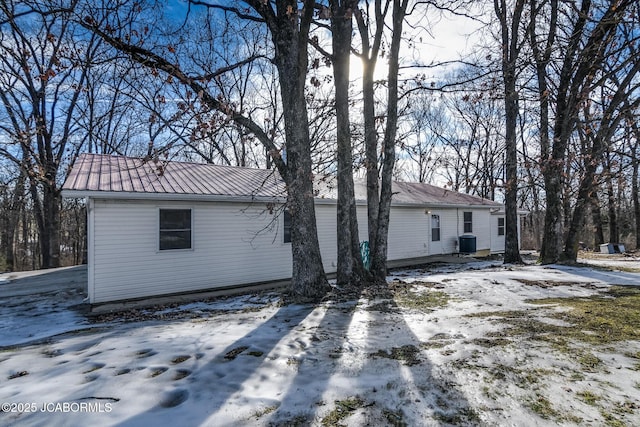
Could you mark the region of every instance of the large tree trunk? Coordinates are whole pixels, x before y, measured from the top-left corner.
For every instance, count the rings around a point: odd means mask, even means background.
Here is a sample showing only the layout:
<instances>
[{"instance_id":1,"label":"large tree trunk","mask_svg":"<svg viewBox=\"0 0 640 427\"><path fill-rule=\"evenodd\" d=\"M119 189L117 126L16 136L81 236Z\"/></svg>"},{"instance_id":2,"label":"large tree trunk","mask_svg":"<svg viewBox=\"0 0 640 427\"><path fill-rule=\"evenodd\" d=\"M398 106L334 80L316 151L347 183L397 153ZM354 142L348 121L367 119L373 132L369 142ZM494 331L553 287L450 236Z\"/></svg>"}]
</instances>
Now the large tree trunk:
<instances>
[{"instance_id":1,"label":"large tree trunk","mask_svg":"<svg viewBox=\"0 0 640 427\"><path fill-rule=\"evenodd\" d=\"M337 167L338 193L337 216L337 284L342 285L356 285L361 284L364 274L364 269L359 249L359 238L354 190L352 145L351 138L349 108L349 68L351 52L352 26L351 10L358 4L349 0L345 1L331 0L331 7L332 12L331 21L333 56L332 54L335 86L335 103L337 127L336 131L337 147Z\"/></svg>"},{"instance_id":2,"label":"large tree trunk","mask_svg":"<svg viewBox=\"0 0 640 427\"><path fill-rule=\"evenodd\" d=\"M389 51L388 68L387 114L385 133L383 143L383 158L379 209L378 214L377 234L371 261L371 271L376 281L386 281L386 267L389 225L392 194L393 171L395 164L395 142L397 130L398 114L398 87L399 53L402 36L402 29L408 3L408 0L393 0L392 27L393 32Z\"/></svg>"},{"instance_id":3,"label":"large tree trunk","mask_svg":"<svg viewBox=\"0 0 640 427\"><path fill-rule=\"evenodd\" d=\"M617 211L615 194L613 184L612 173L606 173L606 178L605 178L607 189L607 201L609 229L609 242L614 243L619 243L620 238L619 233L617 215ZM609 164L609 172L611 172Z\"/></svg>"},{"instance_id":4,"label":"large tree trunk","mask_svg":"<svg viewBox=\"0 0 640 427\"><path fill-rule=\"evenodd\" d=\"M591 214L594 225L595 230L594 235L593 247L594 251L599 251L599 245L604 244L604 233L602 224L603 224L600 204L597 193L597 189L591 194Z\"/></svg>"},{"instance_id":5,"label":"large tree trunk","mask_svg":"<svg viewBox=\"0 0 640 427\"><path fill-rule=\"evenodd\" d=\"M45 187L43 201L45 234L41 238L48 241L49 251L49 264L43 264L41 268L56 268L61 266L60 257L60 211L61 199L59 191L55 188Z\"/></svg>"},{"instance_id":6,"label":"large tree trunk","mask_svg":"<svg viewBox=\"0 0 640 427\"><path fill-rule=\"evenodd\" d=\"M317 234L309 127L305 91L308 61L307 54L309 24L313 13L313 3L307 0L301 19L302 25L285 14L278 16L278 28L271 28L272 37L276 50L275 63L278 70L285 126L286 142L286 169L282 175L287 185L288 193L287 205L291 216L292 258L292 292L296 298L304 300L319 300L330 289L323 267Z\"/></svg>"},{"instance_id":7,"label":"large tree trunk","mask_svg":"<svg viewBox=\"0 0 640 427\"><path fill-rule=\"evenodd\" d=\"M494 8L500 22L502 42L502 71L505 96L505 120L506 178L505 217L506 221L505 234L505 263L522 263L519 250L517 194L518 190L517 167L517 143L516 132L518 113L518 94L516 90L516 82L517 78L516 67L520 49L519 33L520 21L523 12L525 0L517 0L514 6L510 23L506 0L494 0Z\"/></svg>"},{"instance_id":8,"label":"large tree trunk","mask_svg":"<svg viewBox=\"0 0 640 427\"><path fill-rule=\"evenodd\" d=\"M640 194L639 185L640 187L639 178L639 165L640 163L637 156L634 156L632 162L632 195L633 207L635 222L635 231L636 249L640 249L640 199L639 192ZM636 147L636 153L637 151L637 145Z\"/></svg>"},{"instance_id":9,"label":"large tree trunk","mask_svg":"<svg viewBox=\"0 0 640 427\"><path fill-rule=\"evenodd\" d=\"M576 204L574 207L566 238L564 250L564 256L567 261L572 262L576 262L579 248L579 231L582 227L585 213L589 203L592 199L592 195L595 190L595 175L597 162L592 161L587 161L585 167L585 174L579 186Z\"/></svg>"},{"instance_id":10,"label":"large tree trunk","mask_svg":"<svg viewBox=\"0 0 640 427\"><path fill-rule=\"evenodd\" d=\"M21 170L16 184L9 207L9 211L7 217L6 229L4 231L6 234L5 260L6 264L6 269L13 272L16 268L15 251L15 242L16 230L19 220L20 213L24 208L25 173Z\"/></svg>"},{"instance_id":11,"label":"large tree trunk","mask_svg":"<svg viewBox=\"0 0 640 427\"><path fill-rule=\"evenodd\" d=\"M361 60L362 64L362 87L365 157L367 192L367 223L370 254L374 253L378 229L378 214L380 199L379 188L378 143L375 120L374 75L384 27L384 17L381 3L375 3L374 11L376 26L372 44L370 40L370 21L366 21L361 11L357 7L354 11L362 44Z\"/></svg>"},{"instance_id":12,"label":"large tree trunk","mask_svg":"<svg viewBox=\"0 0 640 427\"><path fill-rule=\"evenodd\" d=\"M562 255L561 248L563 233L562 219L563 209L561 195L564 189L564 180L567 164L566 155L570 138L575 128L579 110L588 96L595 79L606 60L607 48L613 39L628 8L633 2L629 0L623 0L613 3L607 3L607 10L599 14L596 21L592 21L593 17L592 1L586 0L579 4L580 10L575 10L574 15L569 17L574 23L567 45L563 50L562 64L558 76L555 111L556 115L553 131L553 146L548 156L542 159L543 165L542 169L547 197L547 212L545 218L544 240L541 255L541 262L545 264L559 261ZM565 208L565 217L570 218L569 209Z\"/></svg>"}]
</instances>

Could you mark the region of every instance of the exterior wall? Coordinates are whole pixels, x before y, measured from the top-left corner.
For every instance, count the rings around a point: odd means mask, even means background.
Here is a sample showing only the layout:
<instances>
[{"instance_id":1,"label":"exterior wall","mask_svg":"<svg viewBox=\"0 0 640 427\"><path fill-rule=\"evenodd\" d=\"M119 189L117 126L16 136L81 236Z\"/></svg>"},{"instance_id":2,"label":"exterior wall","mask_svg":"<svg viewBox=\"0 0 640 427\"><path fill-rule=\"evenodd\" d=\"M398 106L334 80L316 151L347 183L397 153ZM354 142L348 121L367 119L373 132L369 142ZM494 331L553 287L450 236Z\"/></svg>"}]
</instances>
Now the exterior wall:
<instances>
[{"instance_id":1,"label":"exterior wall","mask_svg":"<svg viewBox=\"0 0 640 427\"><path fill-rule=\"evenodd\" d=\"M506 219L504 213L496 215L492 214L490 219L491 223L491 253L505 253L505 235L499 236L498 233L498 218ZM505 234L506 232L506 222L505 224Z\"/></svg>"},{"instance_id":2,"label":"exterior wall","mask_svg":"<svg viewBox=\"0 0 640 427\"><path fill-rule=\"evenodd\" d=\"M390 215L388 241L388 249L387 256L388 260L395 260L420 257L429 255L430 225L430 216L425 213L425 208L396 207L392 207Z\"/></svg>"},{"instance_id":3,"label":"exterior wall","mask_svg":"<svg viewBox=\"0 0 640 427\"><path fill-rule=\"evenodd\" d=\"M123 201L91 199L89 203L89 300L91 304L161 295L212 289L244 284L291 278L291 245L283 242L283 217L269 212L264 204L248 205L244 203L203 202ZM499 242L492 243L491 237L493 232L497 233L497 219L486 209L431 209L394 206L390 218L388 258L391 261L457 252L458 235L463 234L463 211L473 211L473 233L477 238L477 251L488 249L500 251ZM159 212L161 208L192 209L192 249L159 251ZM337 264L336 231L336 204L316 204L316 213L319 241L326 272L335 272ZM359 234L360 241L368 240L366 206L358 206ZM440 214L441 242L431 242L431 214ZM492 228L490 221L496 222Z\"/></svg>"},{"instance_id":4,"label":"exterior wall","mask_svg":"<svg viewBox=\"0 0 640 427\"><path fill-rule=\"evenodd\" d=\"M266 212L263 206L248 207L244 205L225 203L211 203L120 201L93 200L91 214L93 231L90 261L90 302L95 303L157 295L185 292L256 282L291 278L291 245L282 243L282 231L276 235L281 218L272 223L274 217ZM159 251L158 247L159 233L159 208L192 208L192 249ZM271 232L257 233L270 225L275 226Z\"/></svg>"}]
</instances>

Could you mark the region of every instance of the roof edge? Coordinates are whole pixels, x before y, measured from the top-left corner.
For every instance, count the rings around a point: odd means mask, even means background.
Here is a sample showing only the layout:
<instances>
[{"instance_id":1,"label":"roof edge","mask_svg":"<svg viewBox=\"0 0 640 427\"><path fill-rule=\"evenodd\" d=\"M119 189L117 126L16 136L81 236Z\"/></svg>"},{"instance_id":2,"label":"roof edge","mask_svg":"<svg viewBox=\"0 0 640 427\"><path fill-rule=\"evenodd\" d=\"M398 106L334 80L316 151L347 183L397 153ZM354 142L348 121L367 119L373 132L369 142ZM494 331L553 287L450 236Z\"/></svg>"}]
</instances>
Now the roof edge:
<instances>
[{"instance_id":1,"label":"roof edge","mask_svg":"<svg viewBox=\"0 0 640 427\"><path fill-rule=\"evenodd\" d=\"M276 203L286 203L286 198L282 197L235 196L223 195L184 194L168 193L124 192L85 190L71 190L67 189L62 191L63 198L85 198L119 200L148 200L171 201L194 201L241 202ZM398 202L392 202L392 206L400 207L419 208L457 208L494 209L499 206L493 205L469 204L417 203ZM338 202L334 199L324 198L314 198L315 204L326 205L334 205ZM356 204L360 206L366 206L366 201L361 200L357 200Z\"/></svg>"}]
</instances>

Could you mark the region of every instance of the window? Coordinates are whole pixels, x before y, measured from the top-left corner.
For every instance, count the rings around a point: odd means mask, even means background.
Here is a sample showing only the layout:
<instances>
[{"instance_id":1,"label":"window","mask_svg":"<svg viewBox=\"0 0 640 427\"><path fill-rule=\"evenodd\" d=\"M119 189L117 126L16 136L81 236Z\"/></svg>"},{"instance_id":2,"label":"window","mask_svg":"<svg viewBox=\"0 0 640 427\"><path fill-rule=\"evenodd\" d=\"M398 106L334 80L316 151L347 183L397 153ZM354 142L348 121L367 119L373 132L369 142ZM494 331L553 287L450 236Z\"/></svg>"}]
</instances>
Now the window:
<instances>
[{"instance_id":1,"label":"window","mask_svg":"<svg viewBox=\"0 0 640 427\"><path fill-rule=\"evenodd\" d=\"M464 212L463 214L464 228L464 233L469 233L473 232L472 219L472 212Z\"/></svg>"},{"instance_id":2,"label":"window","mask_svg":"<svg viewBox=\"0 0 640 427\"><path fill-rule=\"evenodd\" d=\"M291 241L291 216L288 210L285 210L283 216L283 238L284 236L283 242L286 243L290 243Z\"/></svg>"},{"instance_id":3,"label":"window","mask_svg":"<svg viewBox=\"0 0 640 427\"><path fill-rule=\"evenodd\" d=\"M498 217L498 236L504 236L505 234L505 218L500 217L499 219Z\"/></svg>"},{"instance_id":4,"label":"window","mask_svg":"<svg viewBox=\"0 0 640 427\"><path fill-rule=\"evenodd\" d=\"M441 216L433 214L435 215L431 215L431 241L440 241L440 217Z\"/></svg>"},{"instance_id":5,"label":"window","mask_svg":"<svg viewBox=\"0 0 640 427\"><path fill-rule=\"evenodd\" d=\"M191 209L160 209L159 214L160 218L159 227L159 250L187 249L191 249L192 245L192 236L191 231L192 227L191 220Z\"/></svg>"}]
</instances>

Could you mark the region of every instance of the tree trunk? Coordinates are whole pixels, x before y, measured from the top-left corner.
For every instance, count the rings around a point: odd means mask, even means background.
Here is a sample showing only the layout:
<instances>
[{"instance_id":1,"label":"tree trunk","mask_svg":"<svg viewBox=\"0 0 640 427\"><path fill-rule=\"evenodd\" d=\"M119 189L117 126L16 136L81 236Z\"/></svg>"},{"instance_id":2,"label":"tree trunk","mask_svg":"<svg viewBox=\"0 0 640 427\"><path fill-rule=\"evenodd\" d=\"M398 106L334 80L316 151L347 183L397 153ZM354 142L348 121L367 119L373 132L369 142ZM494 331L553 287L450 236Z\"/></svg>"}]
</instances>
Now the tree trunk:
<instances>
[{"instance_id":1,"label":"tree trunk","mask_svg":"<svg viewBox=\"0 0 640 427\"><path fill-rule=\"evenodd\" d=\"M594 251L598 251L600 245L604 243L604 233L602 224L603 224L600 205L597 193L597 189L592 193L591 200L591 208L592 218L594 225L595 230L594 234L594 238L593 247Z\"/></svg>"},{"instance_id":2,"label":"tree trunk","mask_svg":"<svg viewBox=\"0 0 640 427\"><path fill-rule=\"evenodd\" d=\"M48 257L49 261L48 265L43 263L42 268L55 268L60 267L60 212L61 198L58 190L53 186L45 186L43 192L44 234L40 239L48 241Z\"/></svg>"},{"instance_id":3,"label":"tree trunk","mask_svg":"<svg viewBox=\"0 0 640 427\"><path fill-rule=\"evenodd\" d=\"M635 222L635 231L636 249L640 249L640 199L639 192L640 194L639 185L640 187L639 178L639 161L637 155L633 157L632 164L632 195L633 207ZM637 143L636 145L636 154L637 152Z\"/></svg>"},{"instance_id":4,"label":"tree trunk","mask_svg":"<svg viewBox=\"0 0 640 427\"><path fill-rule=\"evenodd\" d=\"M386 266L389 224L392 193L393 171L395 164L395 140L397 131L398 113L398 87L399 53L402 36L402 29L408 3L408 0L393 0L392 28L393 32L389 51L388 68L387 116L385 132L383 143L383 153L382 176L378 214L377 234L371 261L371 271L376 281L386 281Z\"/></svg>"},{"instance_id":5,"label":"tree trunk","mask_svg":"<svg viewBox=\"0 0 640 427\"><path fill-rule=\"evenodd\" d=\"M616 203L615 195L611 173L606 173L606 181L608 201L609 238L609 243L619 243L620 238L619 234ZM609 167L609 172L611 172L610 169L610 164Z\"/></svg>"},{"instance_id":6,"label":"tree trunk","mask_svg":"<svg viewBox=\"0 0 640 427\"><path fill-rule=\"evenodd\" d=\"M351 52L352 26L351 10L358 5L352 1L345 1L331 0L332 13L331 20L333 55L332 54L335 86L335 103L337 127L336 131L337 147L337 170L338 190L337 217L337 281L338 285L361 284L365 272L359 250L359 240L353 176L353 160L349 111L349 68Z\"/></svg>"},{"instance_id":7,"label":"tree trunk","mask_svg":"<svg viewBox=\"0 0 640 427\"><path fill-rule=\"evenodd\" d=\"M16 230L19 220L20 213L24 208L25 173L21 170L20 172L9 207L9 211L7 217L6 232L5 253L6 269L13 272L16 268L15 251L15 240Z\"/></svg>"},{"instance_id":8,"label":"tree trunk","mask_svg":"<svg viewBox=\"0 0 640 427\"><path fill-rule=\"evenodd\" d=\"M515 2L511 16L511 22L507 21L509 16L505 0L494 0L494 7L500 21L502 41L502 71L505 96L505 143L506 157L505 166L506 170L505 225L505 263L522 263L519 250L517 194L518 190L517 163L517 144L516 131L518 115L518 94L516 88L517 72L516 67L520 49L519 34L520 20L523 12L525 1L519 0Z\"/></svg>"},{"instance_id":9,"label":"tree trunk","mask_svg":"<svg viewBox=\"0 0 640 427\"><path fill-rule=\"evenodd\" d=\"M378 224L379 194L378 142L375 124L375 104L374 75L384 27L384 17L381 4L376 2L374 11L376 26L372 44L370 40L370 21L366 21L361 11L357 7L354 11L362 44L361 60L362 64L362 86L365 158L367 191L367 219L370 254L374 252L377 238Z\"/></svg>"},{"instance_id":10,"label":"tree trunk","mask_svg":"<svg viewBox=\"0 0 640 427\"><path fill-rule=\"evenodd\" d=\"M292 257L292 279L291 290L295 297L302 300L317 301L330 289L323 267L317 234L309 127L305 91L308 61L307 54L309 24L313 13L313 3L306 0L300 25L282 11L283 15L277 17L277 28L270 28L276 52L275 63L278 70L285 127L286 143L286 170L281 171L288 188L287 204L291 217Z\"/></svg>"},{"instance_id":11,"label":"tree trunk","mask_svg":"<svg viewBox=\"0 0 640 427\"><path fill-rule=\"evenodd\" d=\"M576 262L579 248L579 238L578 233L583 224L584 214L594 191L594 184L596 168L597 163L588 159L585 166L585 174L579 186L576 204L574 207L566 238L564 250L564 256L567 261L572 262Z\"/></svg>"}]
</instances>

